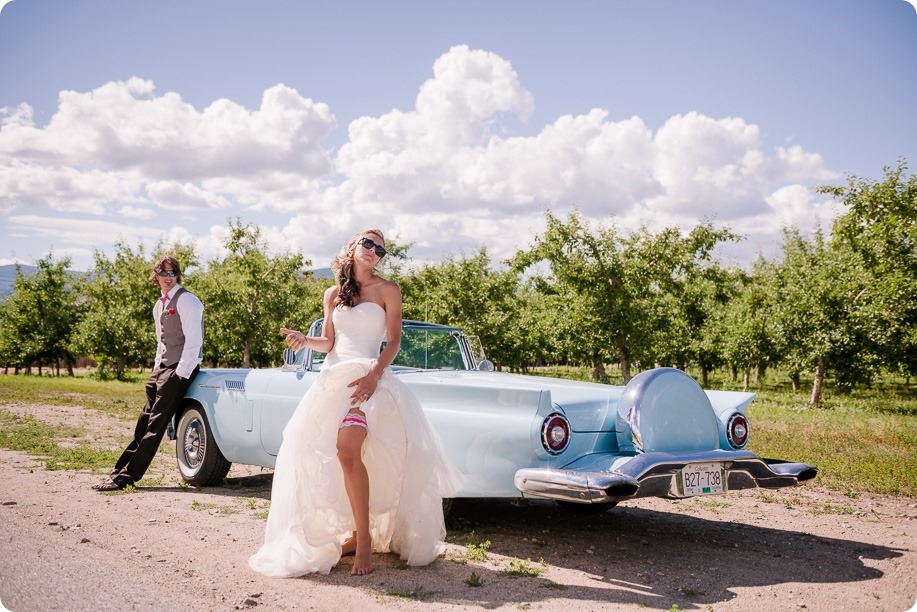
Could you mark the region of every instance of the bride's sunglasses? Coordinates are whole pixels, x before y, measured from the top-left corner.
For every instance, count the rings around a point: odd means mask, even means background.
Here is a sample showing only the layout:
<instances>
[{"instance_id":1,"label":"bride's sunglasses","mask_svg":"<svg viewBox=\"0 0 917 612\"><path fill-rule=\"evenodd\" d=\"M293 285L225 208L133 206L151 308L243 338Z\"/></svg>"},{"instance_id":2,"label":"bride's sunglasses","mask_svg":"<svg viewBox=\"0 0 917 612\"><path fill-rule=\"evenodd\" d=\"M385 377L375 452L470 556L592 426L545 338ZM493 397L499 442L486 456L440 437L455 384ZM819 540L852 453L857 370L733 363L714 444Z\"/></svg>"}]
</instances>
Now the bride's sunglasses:
<instances>
[{"instance_id":1,"label":"bride's sunglasses","mask_svg":"<svg viewBox=\"0 0 917 612\"><path fill-rule=\"evenodd\" d=\"M382 246L375 243L371 240L367 238L362 238L360 242L361 246L366 249L370 250L374 250L374 252L380 259L384 257L387 253L386 249Z\"/></svg>"}]
</instances>

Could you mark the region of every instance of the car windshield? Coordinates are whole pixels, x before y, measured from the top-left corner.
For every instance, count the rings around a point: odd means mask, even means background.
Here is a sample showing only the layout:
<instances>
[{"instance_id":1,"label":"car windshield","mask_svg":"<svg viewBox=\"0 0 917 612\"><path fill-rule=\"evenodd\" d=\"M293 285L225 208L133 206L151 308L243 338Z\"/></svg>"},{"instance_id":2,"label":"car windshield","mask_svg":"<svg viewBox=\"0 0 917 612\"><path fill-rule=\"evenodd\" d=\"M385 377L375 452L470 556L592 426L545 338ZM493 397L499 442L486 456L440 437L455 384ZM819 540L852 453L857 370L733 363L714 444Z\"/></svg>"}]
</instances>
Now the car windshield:
<instances>
[{"instance_id":1,"label":"car windshield","mask_svg":"<svg viewBox=\"0 0 917 612\"><path fill-rule=\"evenodd\" d=\"M453 328L405 323L403 328L401 346L392 367L396 369L429 369L462 370L466 369L461 342L461 334ZM318 369L325 358L326 353L314 352L312 359L312 370ZM312 334L321 334L321 328L319 324L313 327ZM302 359L302 355L297 355L297 362ZM385 342L379 348L384 348Z\"/></svg>"}]
</instances>

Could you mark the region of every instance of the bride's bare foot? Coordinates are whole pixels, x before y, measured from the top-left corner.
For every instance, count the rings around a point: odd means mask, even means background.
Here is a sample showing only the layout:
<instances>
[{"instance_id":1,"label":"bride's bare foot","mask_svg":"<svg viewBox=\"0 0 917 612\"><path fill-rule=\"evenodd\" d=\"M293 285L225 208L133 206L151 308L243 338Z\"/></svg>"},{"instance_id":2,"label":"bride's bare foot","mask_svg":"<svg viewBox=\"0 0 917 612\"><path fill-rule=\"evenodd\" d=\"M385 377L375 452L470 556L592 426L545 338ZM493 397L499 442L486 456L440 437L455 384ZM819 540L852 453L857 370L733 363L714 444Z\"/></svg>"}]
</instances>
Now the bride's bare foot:
<instances>
[{"instance_id":1,"label":"bride's bare foot","mask_svg":"<svg viewBox=\"0 0 917 612\"><path fill-rule=\"evenodd\" d=\"M342 556L346 556L355 554L356 546L356 539L355 535L351 535L342 545Z\"/></svg>"},{"instance_id":2,"label":"bride's bare foot","mask_svg":"<svg viewBox=\"0 0 917 612\"><path fill-rule=\"evenodd\" d=\"M350 575L365 575L369 574L373 571L372 562L372 546L370 538L362 538L355 544L355 557L352 570Z\"/></svg>"}]
</instances>

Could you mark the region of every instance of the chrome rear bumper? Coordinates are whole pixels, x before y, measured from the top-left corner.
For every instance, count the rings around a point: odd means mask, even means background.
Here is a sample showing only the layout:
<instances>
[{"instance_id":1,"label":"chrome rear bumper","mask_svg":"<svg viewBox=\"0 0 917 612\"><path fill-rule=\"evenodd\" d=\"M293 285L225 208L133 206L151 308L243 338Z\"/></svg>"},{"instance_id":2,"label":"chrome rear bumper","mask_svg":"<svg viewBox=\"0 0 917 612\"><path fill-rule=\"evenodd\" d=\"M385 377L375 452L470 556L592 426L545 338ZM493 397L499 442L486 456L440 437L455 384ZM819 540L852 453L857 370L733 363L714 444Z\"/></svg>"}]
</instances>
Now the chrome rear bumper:
<instances>
[{"instance_id":1,"label":"chrome rear bumper","mask_svg":"<svg viewBox=\"0 0 917 612\"><path fill-rule=\"evenodd\" d=\"M680 470L691 463L721 463L725 471L725 492L753 488L773 489L794 486L816 477L817 469L814 465L762 458L749 451L734 451L713 450L694 453L675 454L658 452L638 454L621 463L619 455L605 455L609 470L595 469L600 466L602 457L590 457L588 463L591 469L577 469L526 468L517 471L514 478L515 487L525 495L586 504L608 503L641 497L680 498L676 484L676 477ZM577 460L573 465L585 463Z\"/></svg>"}]
</instances>

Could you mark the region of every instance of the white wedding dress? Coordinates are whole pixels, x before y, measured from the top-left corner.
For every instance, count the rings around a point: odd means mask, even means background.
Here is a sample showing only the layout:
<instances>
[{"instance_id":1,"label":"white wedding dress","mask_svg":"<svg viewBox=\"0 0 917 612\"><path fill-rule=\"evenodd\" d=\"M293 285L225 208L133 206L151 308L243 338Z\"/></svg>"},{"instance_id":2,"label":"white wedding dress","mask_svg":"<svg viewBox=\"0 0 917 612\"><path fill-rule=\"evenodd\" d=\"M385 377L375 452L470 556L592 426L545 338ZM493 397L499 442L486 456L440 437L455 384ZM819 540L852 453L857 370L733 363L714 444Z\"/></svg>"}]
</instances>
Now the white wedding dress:
<instances>
[{"instance_id":1,"label":"white wedding dress","mask_svg":"<svg viewBox=\"0 0 917 612\"><path fill-rule=\"evenodd\" d=\"M275 468L264 545L249 559L250 568L267 576L290 577L313 573L327 573L340 560L343 542L352 535L355 525L337 456L336 443L339 425L350 408L353 388L346 385L366 374L377 356L385 333L385 309L370 301L352 307L334 308L335 343L322 368L321 375L305 395L284 430ZM441 499L453 496L464 483L464 477L452 463L410 389L387 369L370 399L362 405L368 427L362 456L370 477L370 526L374 552L397 552L408 565L427 565L444 551L445 526Z\"/></svg>"}]
</instances>

